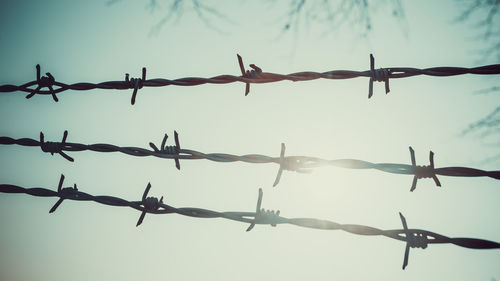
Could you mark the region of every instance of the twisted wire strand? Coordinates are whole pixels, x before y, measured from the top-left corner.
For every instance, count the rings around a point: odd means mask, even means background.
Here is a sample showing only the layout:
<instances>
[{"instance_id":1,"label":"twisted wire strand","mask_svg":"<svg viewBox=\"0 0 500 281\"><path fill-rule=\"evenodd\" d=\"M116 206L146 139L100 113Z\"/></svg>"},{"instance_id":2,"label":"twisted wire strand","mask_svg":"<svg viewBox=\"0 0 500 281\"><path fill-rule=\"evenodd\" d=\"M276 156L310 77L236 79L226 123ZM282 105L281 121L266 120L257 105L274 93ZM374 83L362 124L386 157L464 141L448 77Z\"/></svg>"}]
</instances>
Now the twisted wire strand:
<instances>
[{"instance_id":1,"label":"twisted wire strand","mask_svg":"<svg viewBox=\"0 0 500 281\"><path fill-rule=\"evenodd\" d=\"M429 160L430 164L421 166L416 165L414 150L410 147L411 164L381 163L374 163L362 160L352 159L340 159L328 160L320 158L307 156L285 156L285 144L281 144L281 152L279 157L274 157L258 154L236 155L224 153L205 153L180 147L178 133L174 131L176 146L165 146L168 137L165 133L160 149L151 142L152 150L138 147L121 147L110 144L86 144L66 142L67 132L65 130L62 142L45 142L42 132L39 140L28 138L16 139L4 136L0 136L0 144L7 145L15 145L41 147L42 151L53 154L58 153L68 160L74 160L63 151L77 152L75 151L118 152L137 157L145 157L150 156L175 160L176 167L180 169L179 160L193 160L204 159L216 162L224 162L269 163L275 163L280 166L273 187L278 184L284 170L302 173L309 173L315 168L329 166L351 169L373 169L388 173L414 175L411 191L415 190L418 179L427 178L432 178L437 186L442 186L436 175L458 177L489 177L500 181L500 171L488 171L466 167L450 167L434 168L434 153L430 151Z\"/></svg>"},{"instance_id":2,"label":"twisted wire strand","mask_svg":"<svg viewBox=\"0 0 500 281\"><path fill-rule=\"evenodd\" d=\"M290 224L307 228L327 230L342 230L353 234L369 236L383 236L405 242L406 246L403 264L403 270L408 265L409 248L420 248L425 249L430 244L451 244L472 249L500 249L500 243L482 239L472 238L452 238L426 230L408 228L405 217L399 212L404 229L384 230L368 226L353 224L341 224L333 221L311 218L288 218L280 216L280 211L266 210L262 207L263 192L260 188L255 212L221 212L199 208L184 207L178 208L163 203L163 197L159 200L155 197L147 197L152 184L148 184L140 201L129 201L118 197L108 196L95 196L78 190L76 184L72 187L63 187L64 175L61 175L57 191L39 187L27 188L10 184L0 184L0 193L20 193L40 197L58 197L59 199L49 212L54 212L64 200L91 201L110 206L129 207L141 212L137 226L141 224L146 214L176 214L199 218L221 218L250 224L246 231L251 231L256 224L275 226L279 224Z\"/></svg>"},{"instance_id":3,"label":"twisted wire strand","mask_svg":"<svg viewBox=\"0 0 500 281\"><path fill-rule=\"evenodd\" d=\"M142 68L142 78L129 78L128 72L122 81L109 81L98 83L92 83L84 82L69 84L56 81L52 74L47 71L47 76L40 76L40 66L36 65L37 73L36 80L20 85L0 84L0 92L12 92L19 91L29 93L25 98L30 98L37 94L42 95L51 95L55 102L59 101L56 94L69 90L83 91L92 89L117 90L133 89L131 104L135 103L138 90L144 87L161 87L173 85L178 86L196 86L204 84L225 84L237 82L246 83L245 96L250 92L250 84L272 83L286 80L295 82L322 79L336 80L341 79L350 79L360 77L370 77L368 99L373 95L373 81L384 82L386 95L389 91L389 79L404 78L420 75L443 77L468 74L483 75L493 75L500 74L500 64L489 65L469 68L463 67L434 67L422 69L407 67L396 67L375 69L374 55L370 54L370 70L363 71L341 70L335 70L324 72L305 71L288 74L280 74L264 72L254 64L250 64L251 70L245 70L241 56L237 54L241 76L227 75L221 75L209 78L188 77L170 80L161 78L151 79L146 79L146 68Z\"/></svg>"}]
</instances>

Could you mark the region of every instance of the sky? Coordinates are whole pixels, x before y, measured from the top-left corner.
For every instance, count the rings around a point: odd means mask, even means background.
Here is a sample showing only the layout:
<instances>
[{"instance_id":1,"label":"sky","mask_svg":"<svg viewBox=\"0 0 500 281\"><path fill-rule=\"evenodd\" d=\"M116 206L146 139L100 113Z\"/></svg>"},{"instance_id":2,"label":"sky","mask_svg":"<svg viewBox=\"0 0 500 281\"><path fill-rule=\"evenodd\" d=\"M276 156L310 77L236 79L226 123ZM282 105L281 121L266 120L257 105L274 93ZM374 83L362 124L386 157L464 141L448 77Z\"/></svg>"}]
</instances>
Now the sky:
<instances>
[{"instance_id":1,"label":"sky","mask_svg":"<svg viewBox=\"0 0 500 281\"><path fill-rule=\"evenodd\" d=\"M391 92L386 96L383 83L374 83L374 96L368 100L368 78L253 84L249 95L244 97L244 83L182 87L142 88L134 106L130 105L131 90L66 91L58 95L58 104L48 96L35 96L27 101L23 92L3 93L0 97L0 136L37 138L42 130L47 140L60 141L64 130L69 130L68 142L103 143L147 148L149 142L160 143L165 133L172 137L176 129L182 147L199 151L279 156L281 143L286 143L287 155L308 155L327 159L350 158L375 162L410 163L409 146L415 148L417 165L427 164L429 150L435 152L435 167L462 166L498 171L499 160L486 161L498 153L498 133L485 136L481 130L462 135L469 125L492 113L500 104L498 94L476 94L480 90L498 85L498 77L460 76L443 78L423 76L391 80ZM376 67L474 66L499 63L495 58L484 58L479 51L487 44L477 36L480 28L473 22L456 22L462 8L454 1L402 1L405 20L394 19L385 1L372 1L372 29L364 38L357 22L348 22L330 31L331 25L301 19L299 27L282 32L288 1L202 1L226 17L209 17L210 27L187 4L181 17L174 16L158 30L154 28L168 12L169 1L158 1L159 6L151 11L147 1L119 1L109 5L106 1L1 1L0 6L0 84L20 84L34 80L36 63L60 81L68 83L122 80L126 73L139 78L142 67L147 67L147 78L211 77L222 74L240 75L236 54L241 54L246 65L254 63L267 72L290 73L301 71L369 70L369 54L374 53ZM431 245L426 249L412 249L407 269L401 270L405 243L382 237L359 236L340 231L322 231L287 225L258 225L250 232L245 231L248 225L224 219L201 219L175 215L147 215L141 227L134 226L140 214L135 210L67 200L52 215L48 212L57 199L0 193L0 280L135 280L147 278L182 280L500 280L500 250L471 250L452 245ZM414 193L409 191L413 176L388 174L370 170L349 170L331 167L319 168L309 175L285 171L278 187L272 187L278 167L273 164L221 163L204 160L182 160L180 172L171 160L133 157L118 153L68 152L75 162L42 152L38 147L0 146L0 183L56 189L61 174L66 175L65 187L77 183L79 190L92 194L113 196L139 201L148 182L152 185L150 196L164 196L164 203L177 207L197 207L220 211L254 211L259 187L264 190L263 208L280 210L283 217L309 217L387 229L402 228L398 212L403 212L410 228L424 229L452 237L473 237L500 242L498 182L490 178L463 178L439 177L443 187L437 188L431 179L420 180Z\"/></svg>"}]
</instances>

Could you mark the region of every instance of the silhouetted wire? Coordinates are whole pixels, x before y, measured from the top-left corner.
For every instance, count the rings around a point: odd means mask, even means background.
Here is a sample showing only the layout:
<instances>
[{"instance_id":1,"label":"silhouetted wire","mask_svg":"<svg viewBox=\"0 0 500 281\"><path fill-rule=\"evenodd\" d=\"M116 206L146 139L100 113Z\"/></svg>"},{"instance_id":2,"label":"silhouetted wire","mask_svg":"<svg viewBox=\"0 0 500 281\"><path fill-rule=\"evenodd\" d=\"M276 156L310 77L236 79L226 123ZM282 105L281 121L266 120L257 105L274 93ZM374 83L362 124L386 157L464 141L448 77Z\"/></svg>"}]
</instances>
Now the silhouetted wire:
<instances>
[{"instance_id":1,"label":"silhouetted wire","mask_svg":"<svg viewBox=\"0 0 500 281\"><path fill-rule=\"evenodd\" d=\"M408 265L409 248L427 248L428 244L450 244L473 249L500 249L500 244L496 242L473 238L452 238L425 230L408 228L405 217L399 212L404 229L384 230L368 226L352 224L342 224L331 221L311 218L287 218L280 216L280 211L266 210L261 207L263 195L262 189L260 189L255 212L221 212L198 208L177 208L163 203L163 198L147 197L152 184L148 183L140 201L129 201L121 198L109 196L94 196L78 190L76 184L72 187L63 187L64 175L61 175L58 186L56 191L39 187L27 188L9 184L0 184L0 193L22 193L40 197L60 197L48 213L53 213L65 199L80 201L93 201L104 205L128 207L138 210L141 214L136 226L142 223L147 213L154 214L170 214L175 213L181 215L199 218L222 218L251 224L246 230L251 231L256 224L261 224L275 226L279 224L289 224L309 228L328 230L340 230L359 235L382 236L406 242L406 246L403 264L403 270Z\"/></svg>"},{"instance_id":2,"label":"silhouetted wire","mask_svg":"<svg viewBox=\"0 0 500 281\"><path fill-rule=\"evenodd\" d=\"M251 70L245 70L241 56L237 55L241 76L227 75L221 75L209 78L189 77L171 80L167 79L146 79L146 68L142 68L142 78L129 78L128 72L123 80L102 82L97 84L84 82L71 84L67 84L56 81L53 75L47 71L46 76L40 76L40 65L36 65L36 80L20 85L0 85L0 92L9 92L20 91L29 93L26 98L30 98L37 94L42 95L51 95L55 102L59 101L56 94L68 90L75 90L80 91L96 89L113 89L118 90L133 89L131 104L135 103L138 90L144 87L160 87L172 85L181 86L195 86L205 84L224 84L238 82L246 83L245 96L250 92L250 84L271 83L285 80L297 82L319 79L350 79L360 77L370 77L368 99L373 95L373 81L384 82L386 95L389 91L389 79L412 77L417 75L438 76L443 77L467 74L486 75L500 74L500 64L489 65L470 68L460 67L435 67L423 69L404 67L396 67L375 69L374 55L370 54L370 70L362 71L340 70L334 70L322 73L309 71L286 74L267 73L254 64L250 64Z\"/></svg>"},{"instance_id":3,"label":"silhouetted wire","mask_svg":"<svg viewBox=\"0 0 500 281\"><path fill-rule=\"evenodd\" d=\"M414 150L409 146L411 164L377 163L354 159L342 159L328 160L320 158L307 156L285 156L285 144L281 143L281 152L279 157L272 157L258 154L236 155L221 153L204 153L193 150L181 148L177 132L174 132L175 146L166 146L167 134L165 134L159 149L154 143L149 143L152 150L138 147L121 147L110 144L86 144L66 142L68 131L64 131L62 142L45 142L43 133L40 133L40 141L29 138L14 139L4 136L0 137L0 144L6 145L37 146L44 152L59 154L73 163L73 159L63 151L77 151L118 152L139 157L151 156L168 159L174 159L177 169L181 169L179 160L188 160L205 159L217 162L234 162L239 161L249 163L275 163L280 165L273 187L278 184L284 170L302 173L309 173L314 168L326 166L332 166L353 169L374 169L388 173L414 175L411 191L415 190L418 179L427 178L432 178L437 186L442 186L436 175L459 177L488 177L500 180L500 171L487 171L466 167L450 167L434 168L434 154L431 150L429 157L429 165L418 166L415 159Z\"/></svg>"}]
</instances>

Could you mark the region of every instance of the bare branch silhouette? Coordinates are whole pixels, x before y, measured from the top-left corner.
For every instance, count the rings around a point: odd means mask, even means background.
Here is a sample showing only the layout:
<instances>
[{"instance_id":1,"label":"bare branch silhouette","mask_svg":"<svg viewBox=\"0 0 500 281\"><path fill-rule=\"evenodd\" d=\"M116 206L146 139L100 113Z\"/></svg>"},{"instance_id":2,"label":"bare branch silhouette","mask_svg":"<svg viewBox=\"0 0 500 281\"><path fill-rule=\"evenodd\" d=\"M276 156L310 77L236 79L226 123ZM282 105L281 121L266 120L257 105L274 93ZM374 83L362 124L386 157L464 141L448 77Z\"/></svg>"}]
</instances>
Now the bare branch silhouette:
<instances>
[{"instance_id":1,"label":"bare branch silhouette","mask_svg":"<svg viewBox=\"0 0 500 281\"><path fill-rule=\"evenodd\" d=\"M496 92L500 92L500 86L493 86L493 87L482 89L475 92L475 94L487 94Z\"/></svg>"},{"instance_id":2,"label":"bare branch silhouette","mask_svg":"<svg viewBox=\"0 0 500 281\"><path fill-rule=\"evenodd\" d=\"M462 132L462 135L466 135L471 133L478 132L480 138L485 139L485 138L493 136L494 141L491 145L496 147L500 146L500 142L498 142L498 137L500 134L500 105L495 110L485 117L469 125L469 127ZM500 159L500 153L498 153L485 159L480 163L484 164L488 164L495 163Z\"/></svg>"},{"instance_id":3,"label":"bare branch silhouette","mask_svg":"<svg viewBox=\"0 0 500 281\"><path fill-rule=\"evenodd\" d=\"M236 23L223 13L217 9L211 6L205 4L198 0L170 0L167 8L166 13L162 19L151 29L150 35L157 35L164 26L174 17L176 21L180 20L184 13L185 6L189 5L188 9L192 9L203 23L207 27L222 34L229 34L218 26L220 25L213 22L216 21L221 21L227 24L234 24ZM151 11L157 10L159 7L156 0L151 0L152 3L150 5Z\"/></svg>"},{"instance_id":4,"label":"bare branch silhouette","mask_svg":"<svg viewBox=\"0 0 500 281\"><path fill-rule=\"evenodd\" d=\"M223 34L227 34L227 32L217 26L219 25L213 23L214 20L218 20L226 23L235 24L228 16L211 6L202 3L198 0L165 0L166 9L162 9L162 7L157 0L149 0L147 7L150 11L152 13L158 10L165 10L166 12L159 22L156 23L151 29L149 35L157 35L163 27L175 17L174 21L177 22L183 17L185 10L191 10L195 12L197 16L204 24L204 25L213 30ZM110 6L122 1L123 0L107 0L106 5ZM189 6L185 9L187 4Z\"/></svg>"},{"instance_id":5,"label":"bare branch silhouette","mask_svg":"<svg viewBox=\"0 0 500 281\"><path fill-rule=\"evenodd\" d=\"M376 1L377 6L366 0L351 0L331 1L327 0L319 1L295 0L290 3L287 13L282 18L282 35L291 30L297 32L303 19L309 23L316 23L324 26L325 30L324 35L335 31L346 25L353 29L365 38L372 29L373 31L372 14L377 8L390 8L390 14L395 18L401 20L405 18L404 10L401 4L400 0Z\"/></svg>"},{"instance_id":6,"label":"bare branch silhouette","mask_svg":"<svg viewBox=\"0 0 500 281\"><path fill-rule=\"evenodd\" d=\"M117 3L121 1L122 0L108 0L106 3L106 5L110 6Z\"/></svg>"},{"instance_id":7,"label":"bare branch silhouette","mask_svg":"<svg viewBox=\"0 0 500 281\"><path fill-rule=\"evenodd\" d=\"M150 10L150 12L154 12L154 10L158 8L158 2L155 0L150 0L148 6L148 7Z\"/></svg>"},{"instance_id":8,"label":"bare branch silhouette","mask_svg":"<svg viewBox=\"0 0 500 281\"><path fill-rule=\"evenodd\" d=\"M182 0L172 0L170 4L165 15L162 18L150 31L150 35L157 35L163 26L168 22L169 22L174 15L176 16L176 21L178 21L182 16L184 11L183 8L184 1ZM156 4L153 9L152 7L152 12L157 8Z\"/></svg>"},{"instance_id":9,"label":"bare branch silhouette","mask_svg":"<svg viewBox=\"0 0 500 281\"><path fill-rule=\"evenodd\" d=\"M297 35L302 21L321 25L324 30L323 35L333 32L345 26L355 30L355 34L359 34L365 38L373 28L372 19L372 13L376 10L381 8L389 10L391 16L399 20L405 20L404 10L400 0L379 0L375 1L361 0L339 0L335 1L325 0L318 1L294 0L290 2L287 10L278 19L281 31L280 37L292 30ZM164 0L165 6L164 10L157 0L149 0L147 7L151 12L161 10L166 12L159 22L157 22L151 30L150 35L157 35L164 26L174 18L176 22L183 17L185 11L189 10L193 11L206 27L222 34L229 33L220 28L222 23L228 24L237 24L232 19L215 7L205 4L199 0ZM106 4L110 6L123 0L108 0ZM403 27L404 23L399 25Z\"/></svg>"},{"instance_id":10,"label":"bare branch silhouette","mask_svg":"<svg viewBox=\"0 0 500 281\"><path fill-rule=\"evenodd\" d=\"M498 106L494 111L482 119L473 123L469 125L469 127L462 132L462 136L482 129L486 129L488 133L489 132L500 132L500 106ZM485 137L484 133L483 134Z\"/></svg>"},{"instance_id":11,"label":"bare branch silhouette","mask_svg":"<svg viewBox=\"0 0 500 281\"><path fill-rule=\"evenodd\" d=\"M485 42L487 46L481 52L484 60L488 59L492 57L500 61L500 27L499 16L500 0L477 0L473 1L457 0L458 4L464 8L462 14L456 19L459 22L471 23L476 28L480 28L480 34L479 38ZM476 17L479 18L479 21L472 19Z\"/></svg>"}]
</instances>

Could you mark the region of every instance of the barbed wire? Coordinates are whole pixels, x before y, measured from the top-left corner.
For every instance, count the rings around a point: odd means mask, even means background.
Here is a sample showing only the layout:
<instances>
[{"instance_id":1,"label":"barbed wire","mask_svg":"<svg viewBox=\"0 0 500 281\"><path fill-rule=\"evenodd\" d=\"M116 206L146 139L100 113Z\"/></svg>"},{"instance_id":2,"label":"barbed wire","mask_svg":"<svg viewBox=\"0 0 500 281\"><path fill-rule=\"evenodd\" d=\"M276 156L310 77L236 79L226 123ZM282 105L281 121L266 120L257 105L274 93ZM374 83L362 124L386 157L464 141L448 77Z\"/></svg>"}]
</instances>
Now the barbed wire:
<instances>
[{"instance_id":1,"label":"barbed wire","mask_svg":"<svg viewBox=\"0 0 500 281\"><path fill-rule=\"evenodd\" d=\"M204 159L216 162L230 162L263 163L275 163L280 165L273 186L278 184L284 170L302 173L309 173L316 167L331 166L352 169L373 169L394 174L405 174L414 176L410 191L415 191L418 179L427 178L432 178L437 186L442 186L436 175L459 177L489 177L500 181L500 171L488 171L466 167L450 167L434 168L434 153L430 150L429 165L417 166L413 148L409 146L411 164L377 163L354 159L342 159L328 160L316 157L304 156L285 156L286 145L282 142L280 157L274 157L258 154L236 155L224 153L204 153L193 150L181 148L177 132L174 130L175 146L166 146L168 135L164 135L160 148L150 141L149 145L153 150L137 147L121 147L110 144L90 144L72 143L66 141L68 132L64 131L62 142L46 142L41 131L39 140L28 138L15 139L4 136L0 137L0 144L7 145L15 145L40 147L43 152L59 154L69 161L74 162L73 158L67 155L64 151L75 151L118 152L133 156L142 157L150 156L167 159L171 159L175 161L176 168L180 170L180 160L193 160Z\"/></svg>"},{"instance_id":2,"label":"barbed wire","mask_svg":"<svg viewBox=\"0 0 500 281\"><path fill-rule=\"evenodd\" d=\"M173 85L180 86L196 86L204 84L225 84L237 82L245 83L245 97L250 91L250 84L271 83L285 80L294 82L321 79L350 79L360 77L370 78L369 83L368 99L373 96L373 81L384 82L386 95L390 91L389 84L389 79L404 78L420 75L444 77L467 74L486 75L500 74L500 64L489 65L470 68L460 67L435 67L422 69L406 67L375 68L374 56L370 53L370 70L363 71L341 70L334 70L322 73L307 71L288 74L280 74L263 72L261 68L254 64L250 64L251 70L246 70L241 56L237 55L241 76L227 75L221 75L209 78L188 77L171 80L167 79L146 79L146 67L142 68L142 78L130 78L129 73L125 74L125 79L120 81L108 81L95 84L86 82L68 84L56 81L53 75L48 71L45 76L41 76L40 65L36 65L36 80L20 85L0 85L0 92L12 92L19 91L28 93L27 100L35 95L51 95L54 101L58 101L56 94L69 90L75 90L80 91L96 89L111 89L118 90L133 89L131 100L131 105L135 104L138 91L144 87L160 87Z\"/></svg>"},{"instance_id":3,"label":"barbed wire","mask_svg":"<svg viewBox=\"0 0 500 281\"><path fill-rule=\"evenodd\" d=\"M8 184L0 184L0 193L21 193L39 197L58 197L59 199L48 212L54 213L64 200L87 201L93 201L104 205L128 207L138 210L141 214L135 226L142 224L146 214L176 214L199 218L221 218L250 224L246 231L250 231L258 224L275 226L279 224L290 224L307 228L330 230L342 230L352 234L372 236L383 236L401 241L406 242L405 254L402 268L405 269L408 263L410 248L419 248L426 249L429 244L451 244L472 249L500 249L500 243L482 239L472 238L452 238L426 230L408 228L405 217L399 213L403 229L384 230L368 226L353 224L341 224L333 221L311 218L288 218L280 216L280 211L266 210L262 207L263 192L260 188L255 212L221 212L199 208L186 207L182 208L177 208L164 203L163 198L147 197L152 185L148 183L140 201L129 201L118 197L108 196L94 196L79 190L75 184L71 187L62 187L65 178L62 174L56 191L39 187L29 188Z\"/></svg>"}]
</instances>

